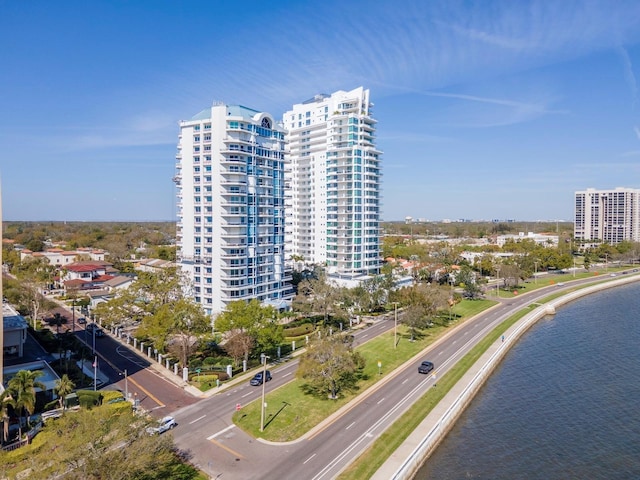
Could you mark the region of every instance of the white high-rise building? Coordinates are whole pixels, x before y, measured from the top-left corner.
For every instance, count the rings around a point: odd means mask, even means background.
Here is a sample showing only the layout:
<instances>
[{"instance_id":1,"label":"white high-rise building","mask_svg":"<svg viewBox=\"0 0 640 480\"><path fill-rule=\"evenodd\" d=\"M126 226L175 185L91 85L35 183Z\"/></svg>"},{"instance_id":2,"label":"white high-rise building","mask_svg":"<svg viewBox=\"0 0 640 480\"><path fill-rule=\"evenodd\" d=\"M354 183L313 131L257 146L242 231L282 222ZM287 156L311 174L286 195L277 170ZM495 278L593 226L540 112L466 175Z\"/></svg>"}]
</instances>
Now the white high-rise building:
<instances>
[{"instance_id":1,"label":"white high-rise building","mask_svg":"<svg viewBox=\"0 0 640 480\"><path fill-rule=\"evenodd\" d=\"M618 187L612 190L597 190L592 188L582 191L575 192L575 211L574 238L585 240L598 240L612 244L617 244L624 241L640 242L640 189Z\"/></svg>"},{"instance_id":2,"label":"white high-rise building","mask_svg":"<svg viewBox=\"0 0 640 480\"><path fill-rule=\"evenodd\" d=\"M321 94L295 106L283 115L283 124L287 131L288 148L286 177L287 195L287 260L303 256L305 263L326 264L330 273L353 275L378 273L381 265L381 234L380 225L381 203L381 153L375 146L375 131L376 121L371 117L370 90L360 87L350 91L339 91L329 95Z\"/></svg>"},{"instance_id":3,"label":"white high-rise building","mask_svg":"<svg viewBox=\"0 0 640 480\"><path fill-rule=\"evenodd\" d=\"M191 281L192 296L201 304L209 315L223 311L231 301L255 299L279 306L292 297L284 269L285 252L284 247L284 186L285 130L278 126L271 115L241 106L217 104L204 110L189 120L180 122L176 175L178 216L177 231L178 263Z\"/></svg>"}]
</instances>

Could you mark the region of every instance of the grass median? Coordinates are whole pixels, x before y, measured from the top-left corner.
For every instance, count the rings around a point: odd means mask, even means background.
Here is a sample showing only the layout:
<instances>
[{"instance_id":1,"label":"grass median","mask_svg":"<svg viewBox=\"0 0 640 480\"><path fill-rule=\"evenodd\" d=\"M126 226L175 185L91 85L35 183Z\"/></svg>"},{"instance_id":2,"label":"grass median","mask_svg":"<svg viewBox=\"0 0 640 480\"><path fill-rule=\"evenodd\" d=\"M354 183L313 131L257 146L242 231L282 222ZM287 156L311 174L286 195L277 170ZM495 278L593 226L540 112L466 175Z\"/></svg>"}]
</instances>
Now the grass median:
<instances>
[{"instance_id":1,"label":"grass median","mask_svg":"<svg viewBox=\"0 0 640 480\"><path fill-rule=\"evenodd\" d=\"M438 388L432 388L416 402L361 455L339 476L339 480L359 480L371 478L396 449L400 446L467 371L498 338L512 325L536 307L531 305L519 311L497 327L482 340L453 367L445 374L438 378Z\"/></svg>"},{"instance_id":2,"label":"grass median","mask_svg":"<svg viewBox=\"0 0 640 480\"><path fill-rule=\"evenodd\" d=\"M394 334L393 330L374 338L356 349L366 360L363 378L354 389L344 392L336 401L305 394L302 390L303 381L296 379L271 392L266 396L265 425L264 431L260 432L261 413L259 400L242 407L233 417L234 423L251 435L273 441L285 442L299 438L361 393L433 343L451 328L438 325L421 331L412 342L408 331L404 325L398 325L398 346L394 349ZM487 299L474 301L463 301L451 310L458 323L492 306L496 303Z\"/></svg>"}]
</instances>

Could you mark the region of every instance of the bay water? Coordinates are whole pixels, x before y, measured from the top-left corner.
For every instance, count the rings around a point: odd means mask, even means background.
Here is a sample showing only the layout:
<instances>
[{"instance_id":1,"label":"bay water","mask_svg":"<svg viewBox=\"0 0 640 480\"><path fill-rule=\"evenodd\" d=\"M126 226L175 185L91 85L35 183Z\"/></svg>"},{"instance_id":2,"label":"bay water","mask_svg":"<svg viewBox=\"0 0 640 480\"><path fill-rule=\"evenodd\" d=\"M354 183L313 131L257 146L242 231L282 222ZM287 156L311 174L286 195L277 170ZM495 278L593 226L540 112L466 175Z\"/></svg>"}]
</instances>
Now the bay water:
<instances>
[{"instance_id":1,"label":"bay water","mask_svg":"<svg viewBox=\"0 0 640 480\"><path fill-rule=\"evenodd\" d=\"M510 351L447 436L414 479L640 479L640 282L595 293L559 308L556 315L543 318L527 332Z\"/></svg>"}]
</instances>

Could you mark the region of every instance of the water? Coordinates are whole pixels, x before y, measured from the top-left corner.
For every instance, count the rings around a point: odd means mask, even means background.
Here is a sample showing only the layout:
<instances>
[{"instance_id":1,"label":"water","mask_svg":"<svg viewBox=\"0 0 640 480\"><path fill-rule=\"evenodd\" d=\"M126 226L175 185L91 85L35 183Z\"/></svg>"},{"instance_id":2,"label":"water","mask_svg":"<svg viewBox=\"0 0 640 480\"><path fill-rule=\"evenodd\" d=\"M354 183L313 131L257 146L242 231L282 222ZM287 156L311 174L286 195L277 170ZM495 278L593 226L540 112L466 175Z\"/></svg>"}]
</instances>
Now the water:
<instances>
[{"instance_id":1,"label":"water","mask_svg":"<svg viewBox=\"0 0 640 480\"><path fill-rule=\"evenodd\" d=\"M560 308L555 316L539 320L510 352L439 447L416 476L417 480L436 479L640 479L640 283L594 294Z\"/></svg>"}]
</instances>

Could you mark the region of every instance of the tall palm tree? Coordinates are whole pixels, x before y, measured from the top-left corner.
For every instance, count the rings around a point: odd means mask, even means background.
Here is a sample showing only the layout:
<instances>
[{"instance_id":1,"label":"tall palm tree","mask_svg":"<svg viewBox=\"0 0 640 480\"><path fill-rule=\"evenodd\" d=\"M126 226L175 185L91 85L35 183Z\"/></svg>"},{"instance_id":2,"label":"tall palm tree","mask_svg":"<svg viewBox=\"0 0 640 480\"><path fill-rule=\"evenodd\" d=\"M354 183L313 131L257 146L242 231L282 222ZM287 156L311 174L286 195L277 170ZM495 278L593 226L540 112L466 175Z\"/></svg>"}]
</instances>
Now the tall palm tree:
<instances>
[{"instance_id":1,"label":"tall palm tree","mask_svg":"<svg viewBox=\"0 0 640 480\"><path fill-rule=\"evenodd\" d=\"M45 385L36 379L44 375L43 371L37 370L35 371L21 370L8 382L8 389L14 399L16 410L20 413L19 432L19 438L22 439L22 414L26 414L28 424L28 418L33 412L35 408L36 398L35 388L39 388L44 391L46 389Z\"/></svg>"},{"instance_id":2,"label":"tall palm tree","mask_svg":"<svg viewBox=\"0 0 640 480\"><path fill-rule=\"evenodd\" d=\"M6 390L0 394L0 420L2 421L3 425L2 443L6 442L8 438L9 430L9 423L10 419L9 414L9 407L14 407L15 403L11 395L10 391Z\"/></svg>"},{"instance_id":3,"label":"tall palm tree","mask_svg":"<svg viewBox=\"0 0 640 480\"><path fill-rule=\"evenodd\" d=\"M65 409L64 400L66 396L72 392L75 387L75 385L68 376L67 374L63 374L63 375L60 379L56 381L56 385L54 391L59 396L60 406L63 410Z\"/></svg>"}]
</instances>

